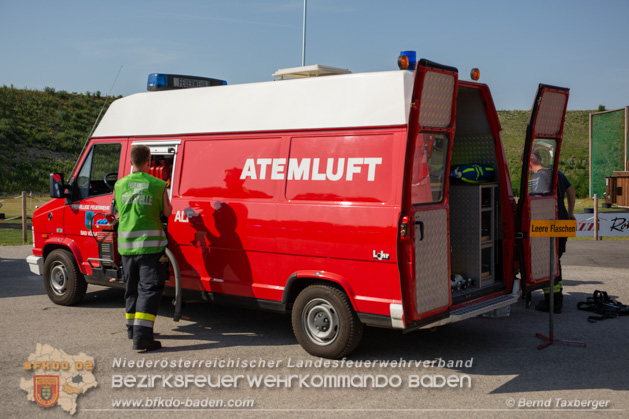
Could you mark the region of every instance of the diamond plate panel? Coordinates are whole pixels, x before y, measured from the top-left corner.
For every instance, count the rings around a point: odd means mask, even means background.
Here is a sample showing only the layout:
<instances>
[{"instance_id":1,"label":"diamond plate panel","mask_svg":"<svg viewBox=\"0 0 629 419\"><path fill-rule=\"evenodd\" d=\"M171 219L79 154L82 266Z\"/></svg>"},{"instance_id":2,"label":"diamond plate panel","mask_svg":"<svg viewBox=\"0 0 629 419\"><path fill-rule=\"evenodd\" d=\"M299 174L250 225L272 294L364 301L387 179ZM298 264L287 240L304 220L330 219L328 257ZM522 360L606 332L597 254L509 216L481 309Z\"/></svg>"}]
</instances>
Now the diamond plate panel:
<instances>
[{"instance_id":1,"label":"diamond plate panel","mask_svg":"<svg viewBox=\"0 0 629 419\"><path fill-rule=\"evenodd\" d=\"M537 280L549 277L550 251L550 239L546 237L530 237L531 249L531 279ZM535 199L530 201L531 213L531 220L555 220L555 198L549 198L547 199ZM554 265L554 270L556 275L558 274L557 267L557 261L555 256Z\"/></svg>"},{"instance_id":2,"label":"diamond plate panel","mask_svg":"<svg viewBox=\"0 0 629 419\"><path fill-rule=\"evenodd\" d=\"M450 126L454 84L455 80L453 76L448 74L433 72L427 72L425 76L420 103L420 107L419 124L425 127L433 127L444 128Z\"/></svg>"},{"instance_id":3,"label":"diamond plate panel","mask_svg":"<svg viewBox=\"0 0 629 419\"><path fill-rule=\"evenodd\" d=\"M485 164L497 167L497 163L494 145L494 141L492 135L484 136L475 136L459 137L458 134L455 138L451 160L451 166L455 166L465 164Z\"/></svg>"},{"instance_id":4,"label":"diamond plate panel","mask_svg":"<svg viewBox=\"0 0 629 419\"><path fill-rule=\"evenodd\" d=\"M424 313L449 304L450 286L448 263L449 248L448 243L448 218L446 209L419 211L415 215L415 238L416 284L416 302L418 313ZM424 228L424 238L420 241L421 236L419 222L423 222Z\"/></svg>"},{"instance_id":5,"label":"diamond plate panel","mask_svg":"<svg viewBox=\"0 0 629 419\"><path fill-rule=\"evenodd\" d=\"M554 136L558 135L561 129L561 123L563 118L565 105L567 98L565 94L547 91L542 95L540 105L538 111L538 115L535 128L536 136Z\"/></svg>"}]
</instances>

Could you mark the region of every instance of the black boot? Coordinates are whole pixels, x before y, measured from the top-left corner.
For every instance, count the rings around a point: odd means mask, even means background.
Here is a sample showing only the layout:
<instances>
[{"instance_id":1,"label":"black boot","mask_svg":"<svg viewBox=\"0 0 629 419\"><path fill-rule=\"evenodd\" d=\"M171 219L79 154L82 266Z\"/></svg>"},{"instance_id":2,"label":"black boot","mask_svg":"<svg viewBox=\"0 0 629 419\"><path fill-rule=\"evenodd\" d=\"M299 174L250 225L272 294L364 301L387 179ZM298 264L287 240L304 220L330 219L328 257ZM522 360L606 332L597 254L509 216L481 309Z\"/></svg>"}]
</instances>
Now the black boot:
<instances>
[{"instance_id":1,"label":"black boot","mask_svg":"<svg viewBox=\"0 0 629 419\"><path fill-rule=\"evenodd\" d=\"M162 346L160 341L152 340L154 341L137 341L139 342L134 341L133 345L133 349L135 350L146 351L151 351L159 349L161 349Z\"/></svg>"},{"instance_id":2,"label":"black boot","mask_svg":"<svg viewBox=\"0 0 629 419\"><path fill-rule=\"evenodd\" d=\"M556 307L563 308L563 295L561 291L560 292L554 293L554 306Z\"/></svg>"},{"instance_id":3,"label":"black boot","mask_svg":"<svg viewBox=\"0 0 629 419\"><path fill-rule=\"evenodd\" d=\"M553 310L555 314L560 314L562 309L563 303L563 296L561 292L557 293L554 293L554 308ZM544 294L544 300L542 300L536 305L535 309L544 312L548 312L550 308L549 294Z\"/></svg>"}]
</instances>

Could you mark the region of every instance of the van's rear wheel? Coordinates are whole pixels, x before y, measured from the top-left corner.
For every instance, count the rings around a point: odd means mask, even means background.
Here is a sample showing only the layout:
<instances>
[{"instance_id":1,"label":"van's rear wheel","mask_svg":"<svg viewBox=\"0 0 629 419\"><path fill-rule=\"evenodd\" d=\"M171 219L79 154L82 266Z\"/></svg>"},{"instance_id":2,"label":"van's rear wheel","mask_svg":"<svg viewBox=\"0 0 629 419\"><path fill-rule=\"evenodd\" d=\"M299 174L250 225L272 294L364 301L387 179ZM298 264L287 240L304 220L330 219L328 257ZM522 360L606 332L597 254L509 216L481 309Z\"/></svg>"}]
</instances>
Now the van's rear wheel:
<instances>
[{"instance_id":1,"label":"van's rear wheel","mask_svg":"<svg viewBox=\"0 0 629 419\"><path fill-rule=\"evenodd\" d=\"M358 345L362 337L363 325L358 318L345 294L338 289L328 285L319 284L306 287L298 296L294 304L292 314L292 323L295 336L302 347L312 355L327 358L339 358L353 351Z\"/></svg>"},{"instance_id":2,"label":"van's rear wheel","mask_svg":"<svg viewBox=\"0 0 629 419\"><path fill-rule=\"evenodd\" d=\"M44 285L48 296L53 303L60 305L73 305L81 301L85 294L87 289L87 284L77 265L72 253L63 249L58 249L51 252L46 259L44 266Z\"/></svg>"}]
</instances>

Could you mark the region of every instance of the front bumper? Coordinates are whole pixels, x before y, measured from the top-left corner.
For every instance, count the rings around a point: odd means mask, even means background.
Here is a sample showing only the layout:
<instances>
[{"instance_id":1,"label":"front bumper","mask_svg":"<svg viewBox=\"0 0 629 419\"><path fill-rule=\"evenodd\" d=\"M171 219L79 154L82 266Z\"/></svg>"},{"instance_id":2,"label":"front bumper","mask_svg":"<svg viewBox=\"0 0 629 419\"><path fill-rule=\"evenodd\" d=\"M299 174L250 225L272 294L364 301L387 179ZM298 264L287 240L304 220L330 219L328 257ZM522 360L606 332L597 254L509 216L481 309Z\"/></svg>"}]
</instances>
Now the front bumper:
<instances>
[{"instance_id":1,"label":"front bumper","mask_svg":"<svg viewBox=\"0 0 629 419\"><path fill-rule=\"evenodd\" d=\"M33 273L41 276L43 272L43 257L36 256L32 255L31 255L26 258L26 260L29 265L30 269Z\"/></svg>"}]
</instances>

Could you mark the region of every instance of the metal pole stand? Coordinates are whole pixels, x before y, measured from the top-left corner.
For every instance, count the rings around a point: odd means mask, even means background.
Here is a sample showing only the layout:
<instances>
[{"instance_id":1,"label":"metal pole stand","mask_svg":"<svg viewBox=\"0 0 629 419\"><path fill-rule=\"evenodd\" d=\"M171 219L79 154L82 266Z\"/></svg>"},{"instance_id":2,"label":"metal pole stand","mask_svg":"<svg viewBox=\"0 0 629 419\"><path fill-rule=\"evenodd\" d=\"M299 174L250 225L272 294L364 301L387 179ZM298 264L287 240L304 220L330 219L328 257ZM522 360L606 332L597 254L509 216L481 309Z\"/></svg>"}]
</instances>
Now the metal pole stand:
<instances>
[{"instance_id":1,"label":"metal pole stand","mask_svg":"<svg viewBox=\"0 0 629 419\"><path fill-rule=\"evenodd\" d=\"M549 337L536 332L536 336L546 341L537 347L539 351L555 342L560 342L570 344L582 345L583 347L587 346L585 342L577 341L562 340L554 338L554 265L555 243L555 237L550 237L550 285L549 308Z\"/></svg>"}]
</instances>

